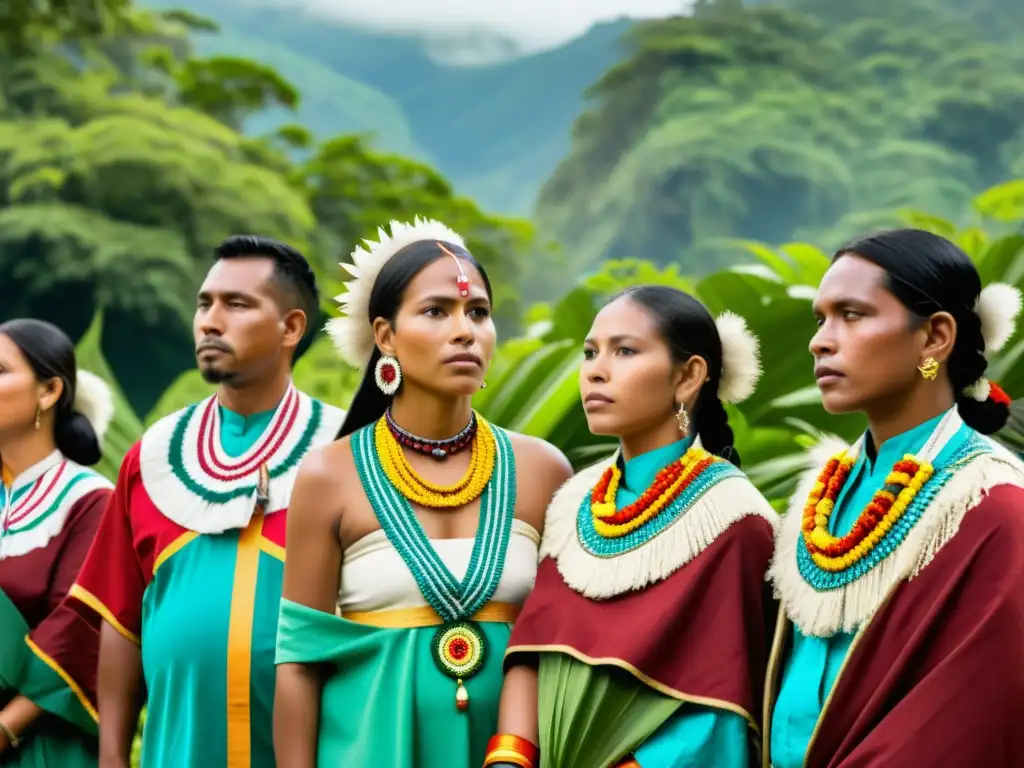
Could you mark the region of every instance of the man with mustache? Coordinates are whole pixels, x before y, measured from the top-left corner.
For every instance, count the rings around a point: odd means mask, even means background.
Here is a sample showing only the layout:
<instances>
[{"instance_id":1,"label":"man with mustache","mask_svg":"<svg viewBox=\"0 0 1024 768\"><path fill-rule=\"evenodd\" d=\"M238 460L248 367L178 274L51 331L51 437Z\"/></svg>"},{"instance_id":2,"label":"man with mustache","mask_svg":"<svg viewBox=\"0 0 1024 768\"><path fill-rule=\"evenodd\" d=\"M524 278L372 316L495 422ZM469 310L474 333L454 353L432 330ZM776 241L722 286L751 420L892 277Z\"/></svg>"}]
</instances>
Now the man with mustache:
<instances>
[{"instance_id":1,"label":"man with mustache","mask_svg":"<svg viewBox=\"0 0 1024 768\"><path fill-rule=\"evenodd\" d=\"M275 680L274 654L285 550L285 512L300 459L309 450L334 440L345 414L296 390L292 382L293 355L320 307L314 275L302 254L287 245L261 237L237 235L222 242L198 295L194 324L197 363L204 380L218 385L218 394L158 421L126 455L113 495L88 558L71 593L71 602L101 629L99 671L100 767L127 768L144 690L148 703L142 750L142 768L272 768L272 720Z\"/></svg>"}]
</instances>

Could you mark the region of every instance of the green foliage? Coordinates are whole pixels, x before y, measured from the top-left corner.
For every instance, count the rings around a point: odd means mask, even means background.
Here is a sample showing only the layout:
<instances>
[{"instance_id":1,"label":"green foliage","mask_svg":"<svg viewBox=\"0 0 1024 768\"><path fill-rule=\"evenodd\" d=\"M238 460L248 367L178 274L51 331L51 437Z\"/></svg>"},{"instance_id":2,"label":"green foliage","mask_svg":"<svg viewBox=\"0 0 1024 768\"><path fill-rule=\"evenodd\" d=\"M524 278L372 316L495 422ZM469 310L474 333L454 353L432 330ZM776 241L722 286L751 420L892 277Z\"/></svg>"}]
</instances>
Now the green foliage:
<instances>
[{"instance_id":1,"label":"green foliage","mask_svg":"<svg viewBox=\"0 0 1024 768\"><path fill-rule=\"evenodd\" d=\"M528 223L482 214L472 201L456 194L449 182L427 165L397 155L380 153L371 149L358 137L339 137L321 145L316 153L297 170L302 184L309 190L312 208L320 224L317 252L330 254L349 253L360 238L370 236L392 220L412 220L416 215L438 219L463 236L470 250L487 271L495 294L494 309L496 321L505 329L514 329L520 317L517 288L521 265L515 256L529 251L533 242L533 229Z\"/></svg>"},{"instance_id":2,"label":"green foliage","mask_svg":"<svg viewBox=\"0 0 1024 768\"><path fill-rule=\"evenodd\" d=\"M114 402L114 416L103 441L103 456L96 470L112 481L116 480L122 458L141 435L143 428L128 402L123 391L118 384L103 356L100 346L103 324L102 315L97 314L89 328L76 347L76 357L79 368L94 373L105 381L112 390Z\"/></svg>"},{"instance_id":3,"label":"green foliage","mask_svg":"<svg viewBox=\"0 0 1024 768\"><path fill-rule=\"evenodd\" d=\"M319 146L303 126L286 125L263 139L242 134L237 129L256 113L297 107L299 90L267 64L229 56L195 57L191 38L196 29L208 34L216 25L191 13L146 11L119 3L103 34L64 34L60 25L47 27L45 14L32 16L33 48L5 54L0 72L0 275L0 303L6 316L35 315L53 321L77 337L99 309L107 320L101 347L116 376L134 383L128 395L137 413L150 413L171 380L193 367L190 329L196 290L209 267L212 248L228 234L251 232L281 239L307 252L330 296L337 292L338 261L359 240L394 218L431 215L462 231L495 280L499 319L508 330L518 323L517 266L532 246L532 230L528 224L485 215L429 166L370 150L358 136L336 139ZM289 152L305 147L310 155L298 162ZM132 341L133 334L146 338L145 345Z\"/></svg>"},{"instance_id":4,"label":"green foliage","mask_svg":"<svg viewBox=\"0 0 1024 768\"><path fill-rule=\"evenodd\" d=\"M610 257L641 256L662 264L680 260L705 272L735 261L736 255L713 246L717 239L740 236L773 242L796 238L835 245L855 232L895 224L901 208L917 208L948 217L959 215L976 191L1005 179L1006 167L1024 157L1019 115L1024 105L1024 77L1018 45L984 41L983 34L943 0L921 0L915 4L875 2L869 8L826 0L810 0L773 7L708 2L693 16L644 22L631 33L632 55L609 70L591 89L592 108L576 121L573 150L542 190L536 210L540 229L573 246L577 267Z\"/></svg>"}]
</instances>

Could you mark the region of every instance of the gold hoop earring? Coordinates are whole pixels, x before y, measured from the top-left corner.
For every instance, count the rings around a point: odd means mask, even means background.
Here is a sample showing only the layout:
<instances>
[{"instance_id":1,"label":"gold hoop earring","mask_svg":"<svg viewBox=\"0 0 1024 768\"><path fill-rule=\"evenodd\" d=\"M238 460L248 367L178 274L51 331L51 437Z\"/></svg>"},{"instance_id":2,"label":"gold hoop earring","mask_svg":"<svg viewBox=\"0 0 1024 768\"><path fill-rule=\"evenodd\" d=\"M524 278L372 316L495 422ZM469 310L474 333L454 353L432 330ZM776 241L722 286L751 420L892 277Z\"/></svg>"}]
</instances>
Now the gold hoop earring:
<instances>
[{"instance_id":1,"label":"gold hoop earring","mask_svg":"<svg viewBox=\"0 0 1024 768\"><path fill-rule=\"evenodd\" d=\"M924 380L932 380L936 379L940 368L939 362L934 357L928 357L918 368L921 375Z\"/></svg>"},{"instance_id":2,"label":"gold hoop earring","mask_svg":"<svg viewBox=\"0 0 1024 768\"><path fill-rule=\"evenodd\" d=\"M37 405L37 409L35 417L34 428L37 430L39 430L41 426L41 414L42 412L41 405Z\"/></svg>"},{"instance_id":3,"label":"gold hoop earring","mask_svg":"<svg viewBox=\"0 0 1024 768\"><path fill-rule=\"evenodd\" d=\"M684 404L681 403L675 417L677 421L678 427L683 437L686 437L689 433L690 418Z\"/></svg>"}]
</instances>

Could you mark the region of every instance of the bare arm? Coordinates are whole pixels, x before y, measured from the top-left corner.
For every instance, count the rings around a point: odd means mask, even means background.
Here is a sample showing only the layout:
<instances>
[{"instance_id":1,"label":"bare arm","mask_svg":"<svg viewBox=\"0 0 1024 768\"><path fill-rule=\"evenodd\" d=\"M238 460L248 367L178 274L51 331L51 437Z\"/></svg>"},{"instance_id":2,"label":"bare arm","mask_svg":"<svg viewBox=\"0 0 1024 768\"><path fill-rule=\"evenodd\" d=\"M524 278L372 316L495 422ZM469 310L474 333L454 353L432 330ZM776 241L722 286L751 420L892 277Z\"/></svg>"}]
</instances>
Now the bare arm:
<instances>
[{"instance_id":1,"label":"bare arm","mask_svg":"<svg viewBox=\"0 0 1024 768\"><path fill-rule=\"evenodd\" d=\"M557 448L541 440L516 435L517 462L521 468L519 475L530 480L520 488L517 514L543 534L546 509L553 495L573 474L571 464ZM519 736L537 745L539 739L538 720L538 677L536 668L527 664L518 664L510 669L506 674L501 696L497 733Z\"/></svg>"},{"instance_id":2,"label":"bare arm","mask_svg":"<svg viewBox=\"0 0 1024 768\"><path fill-rule=\"evenodd\" d=\"M539 741L538 718L538 677L536 668L524 665L518 665L509 670L506 674L500 701L498 724L498 733L511 734L521 737L536 745Z\"/></svg>"},{"instance_id":3,"label":"bare arm","mask_svg":"<svg viewBox=\"0 0 1024 768\"><path fill-rule=\"evenodd\" d=\"M287 524L283 595L285 599L331 614L335 613L340 578L341 550L338 536L340 491L337 468L339 460L337 453L347 449L347 444L336 444L312 453L303 460L289 504ZM312 768L316 767L322 669L313 664L285 663L277 666L274 714L274 742L278 768Z\"/></svg>"},{"instance_id":4,"label":"bare arm","mask_svg":"<svg viewBox=\"0 0 1024 768\"><path fill-rule=\"evenodd\" d=\"M4 752L10 745L6 734L9 730L18 740L39 716L43 710L26 697L17 694L0 712L0 723L4 726L0 728L0 753Z\"/></svg>"},{"instance_id":5,"label":"bare arm","mask_svg":"<svg viewBox=\"0 0 1024 768\"><path fill-rule=\"evenodd\" d=\"M142 701L142 671L140 647L104 620L101 627L98 675L97 700L100 719L100 768L129 768L132 743L136 732Z\"/></svg>"}]
</instances>

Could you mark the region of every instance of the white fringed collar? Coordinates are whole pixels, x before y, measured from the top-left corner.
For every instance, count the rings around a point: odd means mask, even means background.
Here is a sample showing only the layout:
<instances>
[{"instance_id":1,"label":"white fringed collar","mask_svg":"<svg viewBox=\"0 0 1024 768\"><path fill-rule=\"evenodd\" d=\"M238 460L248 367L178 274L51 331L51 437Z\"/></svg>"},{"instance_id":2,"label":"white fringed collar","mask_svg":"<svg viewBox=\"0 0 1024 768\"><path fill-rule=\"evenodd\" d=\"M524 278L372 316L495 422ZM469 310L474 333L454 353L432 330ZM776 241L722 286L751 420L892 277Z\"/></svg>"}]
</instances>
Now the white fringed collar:
<instances>
[{"instance_id":1,"label":"white fringed collar","mask_svg":"<svg viewBox=\"0 0 1024 768\"><path fill-rule=\"evenodd\" d=\"M577 523L580 506L609 464L605 461L583 470L564 484L554 497L548 508L540 555L554 559L565 583L576 592L594 600L607 599L634 590L639 590L665 579L695 558L734 523L749 515L761 516L774 527L778 524L778 517L767 501L746 477L740 474L729 474L713 485L694 502L681 517L652 539L639 547L613 557L601 557L590 552L580 540Z\"/></svg>"},{"instance_id":2,"label":"white fringed collar","mask_svg":"<svg viewBox=\"0 0 1024 768\"><path fill-rule=\"evenodd\" d=\"M907 536L889 556L863 575L844 586L825 591L818 590L806 581L798 566L797 551L802 545L802 512L808 496L827 460L848 446L832 437L808 455L813 465L802 477L777 532L775 553L768 577L788 619L806 636L829 637L841 632L853 633L873 615L900 581L915 578L957 532L967 512L976 507L992 488L1006 484L1024 487L1024 464L998 443L976 433L972 436L983 446L968 462L960 466L927 507ZM956 412L944 428L954 432L964 424ZM860 440L851 451L860 449Z\"/></svg>"},{"instance_id":3,"label":"white fringed collar","mask_svg":"<svg viewBox=\"0 0 1024 768\"><path fill-rule=\"evenodd\" d=\"M213 534L246 527L254 511L259 467L266 463L270 478L270 504L267 515L287 508L301 458L310 450L335 440L346 412L315 400L291 386L261 436L250 449L238 457L229 457L221 446L219 430L219 414L216 395L161 419L146 432L141 442L140 463L143 484L152 502L164 516L188 530L203 534Z\"/></svg>"}]
</instances>

